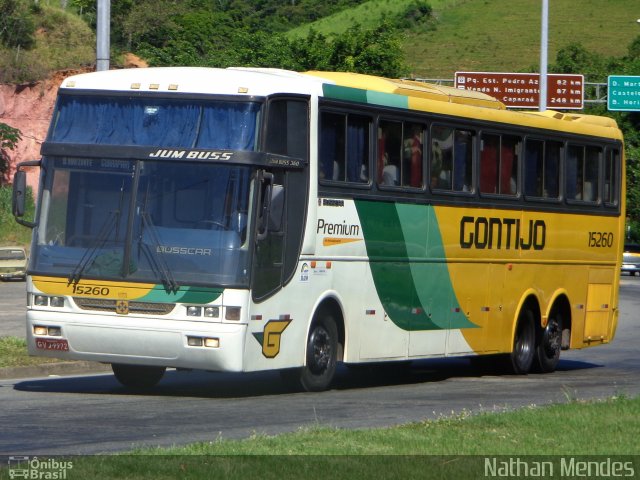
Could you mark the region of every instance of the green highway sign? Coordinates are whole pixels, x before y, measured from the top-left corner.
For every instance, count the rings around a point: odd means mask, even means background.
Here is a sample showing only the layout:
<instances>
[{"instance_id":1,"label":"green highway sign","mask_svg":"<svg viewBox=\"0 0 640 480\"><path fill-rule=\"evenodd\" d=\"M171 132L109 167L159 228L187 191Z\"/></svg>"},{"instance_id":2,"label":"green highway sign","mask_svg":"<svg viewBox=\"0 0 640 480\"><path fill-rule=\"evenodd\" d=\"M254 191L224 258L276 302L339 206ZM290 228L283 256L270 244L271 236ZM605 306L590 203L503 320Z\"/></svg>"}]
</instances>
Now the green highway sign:
<instances>
[{"instance_id":1,"label":"green highway sign","mask_svg":"<svg viewBox=\"0 0 640 480\"><path fill-rule=\"evenodd\" d=\"M607 107L609 111L640 111L640 76L612 76L608 76L608 84Z\"/></svg>"}]
</instances>

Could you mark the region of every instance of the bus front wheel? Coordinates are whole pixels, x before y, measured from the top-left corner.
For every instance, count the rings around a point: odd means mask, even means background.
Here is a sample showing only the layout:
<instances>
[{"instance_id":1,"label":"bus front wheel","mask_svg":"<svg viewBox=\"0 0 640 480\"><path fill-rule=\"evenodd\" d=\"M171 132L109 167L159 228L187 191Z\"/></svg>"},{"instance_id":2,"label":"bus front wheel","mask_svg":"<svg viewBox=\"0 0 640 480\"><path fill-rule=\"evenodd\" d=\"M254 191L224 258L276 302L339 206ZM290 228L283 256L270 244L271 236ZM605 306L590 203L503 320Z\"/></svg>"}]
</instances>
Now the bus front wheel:
<instances>
[{"instance_id":1,"label":"bus front wheel","mask_svg":"<svg viewBox=\"0 0 640 480\"><path fill-rule=\"evenodd\" d=\"M521 312L518 318L514 340L513 349L510 355L511 370L516 374L527 374L530 370L533 363L536 345L535 338L535 325L533 312L529 309L525 308Z\"/></svg>"},{"instance_id":2,"label":"bus front wheel","mask_svg":"<svg viewBox=\"0 0 640 480\"><path fill-rule=\"evenodd\" d=\"M135 365L117 364L112 364L112 369L116 378L123 386L131 388L150 388L156 385L161 379L166 371L165 367L159 367Z\"/></svg>"},{"instance_id":3,"label":"bus front wheel","mask_svg":"<svg viewBox=\"0 0 640 480\"><path fill-rule=\"evenodd\" d=\"M293 370L282 370L281 375L286 381L307 391L322 391L327 389L331 384L336 371L338 347L338 331L335 320L331 314L325 313L314 320L308 335L306 350L306 362L302 368Z\"/></svg>"}]
</instances>

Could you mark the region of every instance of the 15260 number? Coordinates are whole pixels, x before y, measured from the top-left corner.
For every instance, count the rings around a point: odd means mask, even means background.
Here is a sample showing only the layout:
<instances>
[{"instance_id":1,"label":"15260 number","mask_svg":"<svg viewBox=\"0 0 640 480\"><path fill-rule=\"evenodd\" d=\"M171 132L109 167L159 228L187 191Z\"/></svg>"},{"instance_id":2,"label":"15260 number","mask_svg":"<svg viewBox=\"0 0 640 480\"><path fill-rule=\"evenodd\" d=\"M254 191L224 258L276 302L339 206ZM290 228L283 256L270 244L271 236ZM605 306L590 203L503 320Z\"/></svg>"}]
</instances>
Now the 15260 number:
<instances>
[{"instance_id":1,"label":"15260 number","mask_svg":"<svg viewBox=\"0 0 640 480\"><path fill-rule=\"evenodd\" d=\"M593 231L589 233L589 237L588 246L594 248L608 248L613 246L614 236L613 232L601 232Z\"/></svg>"},{"instance_id":2,"label":"15260 number","mask_svg":"<svg viewBox=\"0 0 640 480\"><path fill-rule=\"evenodd\" d=\"M90 286L86 285L86 286L74 284L72 287L73 294L82 295L104 296L108 296L110 292L110 289L106 287L94 286Z\"/></svg>"}]
</instances>

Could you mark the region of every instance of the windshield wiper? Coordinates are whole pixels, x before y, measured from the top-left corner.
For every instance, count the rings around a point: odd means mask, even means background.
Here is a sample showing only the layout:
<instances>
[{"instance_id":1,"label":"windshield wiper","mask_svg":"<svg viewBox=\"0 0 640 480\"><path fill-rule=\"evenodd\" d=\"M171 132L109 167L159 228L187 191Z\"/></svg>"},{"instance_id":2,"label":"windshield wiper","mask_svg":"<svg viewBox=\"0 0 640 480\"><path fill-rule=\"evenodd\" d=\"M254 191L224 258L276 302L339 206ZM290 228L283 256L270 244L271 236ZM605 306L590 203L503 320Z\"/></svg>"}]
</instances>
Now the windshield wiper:
<instances>
[{"instance_id":1,"label":"windshield wiper","mask_svg":"<svg viewBox=\"0 0 640 480\"><path fill-rule=\"evenodd\" d=\"M91 248L86 250L80 260L80 261L68 277L68 285L74 283L78 283L86 269L93 264L97 252L103 248L107 240L115 228L117 226L120 214L120 210L110 211L109 215L102 226L98 235L92 244Z\"/></svg>"},{"instance_id":2,"label":"windshield wiper","mask_svg":"<svg viewBox=\"0 0 640 480\"><path fill-rule=\"evenodd\" d=\"M156 255L161 245L156 226L153 223L151 217L147 212L143 211L141 214L142 224L144 229L147 229L156 252L154 253L147 244L142 241L143 233L142 231L140 235L140 241L147 255L153 270L159 275L166 290L173 293L177 292L180 286L174 278L169 267L163 257Z\"/></svg>"},{"instance_id":3,"label":"windshield wiper","mask_svg":"<svg viewBox=\"0 0 640 480\"><path fill-rule=\"evenodd\" d=\"M94 263L96 255L99 249L102 249L113 230L115 229L115 240L119 235L119 222L124 199L124 193L125 181L123 180L120 190L120 196L118 204L118 209L110 212L109 215L102 226L98 235L92 244L91 248L85 251L78 264L71 273L68 278L68 285L74 283L78 283L86 269Z\"/></svg>"}]
</instances>

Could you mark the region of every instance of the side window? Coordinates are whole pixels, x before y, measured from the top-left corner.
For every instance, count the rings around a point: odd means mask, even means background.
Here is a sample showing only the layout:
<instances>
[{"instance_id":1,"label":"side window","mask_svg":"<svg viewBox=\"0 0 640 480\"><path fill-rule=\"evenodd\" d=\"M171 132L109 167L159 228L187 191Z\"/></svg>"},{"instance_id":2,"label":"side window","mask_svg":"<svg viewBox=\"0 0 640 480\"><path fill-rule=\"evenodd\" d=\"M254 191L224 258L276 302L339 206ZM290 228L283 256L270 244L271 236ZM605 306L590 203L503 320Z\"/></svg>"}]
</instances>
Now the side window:
<instances>
[{"instance_id":1,"label":"side window","mask_svg":"<svg viewBox=\"0 0 640 480\"><path fill-rule=\"evenodd\" d=\"M620 155L619 150L610 148L608 148L605 155L604 172L603 199L603 203L610 205L617 205L618 201L617 183L620 161Z\"/></svg>"},{"instance_id":2,"label":"side window","mask_svg":"<svg viewBox=\"0 0 640 480\"><path fill-rule=\"evenodd\" d=\"M566 175L565 192L567 200L574 200L588 202L598 202L599 177L600 159L602 155L602 149L598 147L575 145L569 145L567 154L566 167Z\"/></svg>"},{"instance_id":3,"label":"side window","mask_svg":"<svg viewBox=\"0 0 640 480\"><path fill-rule=\"evenodd\" d=\"M307 101L286 99L281 100L273 100L269 103L268 120L268 129L265 142L266 146L266 151L277 154L285 155L303 159L307 158L309 120L308 111L308 106Z\"/></svg>"},{"instance_id":4,"label":"side window","mask_svg":"<svg viewBox=\"0 0 640 480\"><path fill-rule=\"evenodd\" d=\"M369 117L353 114L322 112L320 120L319 179L327 181L362 183L369 183L369 173L368 169L370 153L370 141L371 121Z\"/></svg>"},{"instance_id":5,"label":"side window","mask_svg":"<svg viewBox=\"0 0 640 480\"><path fill-rule=\"evenodd\" d=\"M526 144L524 163L524 192L528 196L553 199L557 199L559 195L559 170L562 148L562 143L553 141L546 141L531 139L527 139Z\"/></svg>"},{"instance_id":6,"label":"side window","mask_svg":"<svg viewBox=\"0 0 640 480\"><path fill-rule=\"evenodd\" d=\"M507 135L483 134L481 138L480 177L480 189L481 193L508 195L516 195L518 192L518 168L520 152L522 144L522 140L519 136Z\"/></svg>"},{"instance_id":7,"label":"side window","mask_svg":"<svg viewBox=\"0 0 640 480\"><path fill-rule=\"evenodd\" d=\"M420 124L408 122L381 120L378 128L377 181L379 185L421 188L423 183L422 167L423 163L423 149L424 127Z\"/></svg>"},{"instance_id":8,"label":"side window","mask_svg":"<svg viewBox=\"0 0 640 480\"><path fill-rule=\"evenodd\" d=\"M430 184L432 189L446 190L460 192L469 192L473 190L472 168L474 132L445 126L433 125L431 132L431 151L430 174Z\"/></svg>"}]
</instances>

